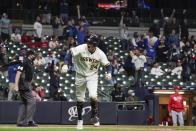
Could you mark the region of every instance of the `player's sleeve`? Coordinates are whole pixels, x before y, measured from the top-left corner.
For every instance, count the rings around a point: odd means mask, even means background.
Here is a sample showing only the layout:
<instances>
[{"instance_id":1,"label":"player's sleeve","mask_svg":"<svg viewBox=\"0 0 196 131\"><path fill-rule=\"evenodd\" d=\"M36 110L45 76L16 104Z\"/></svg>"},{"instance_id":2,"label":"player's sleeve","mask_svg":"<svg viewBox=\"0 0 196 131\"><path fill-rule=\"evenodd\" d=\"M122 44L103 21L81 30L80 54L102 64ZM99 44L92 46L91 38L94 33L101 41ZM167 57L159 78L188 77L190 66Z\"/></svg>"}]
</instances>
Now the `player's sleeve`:
<instances>
[{"instance_id":1,"label":"player's sleeve","mask_svg":"<svg viewBox=\"0 0 196 131\"><path fill-rule=\"evenodd\" d=\"M72 56L76 56L80 54L80 51L81 53L84 49L84 45L80 45L76 47L74 47L70 49Z\"/></svg>"},{"instance_id":2,"label":"player's sleeve","mask_svg":"<svg viewBox=\"0 0 196 131\"><path fill-rule=\"evenodd\" d=\"M105 55L102 51L100 55L101 56L100 60L101 58L101 63L103 66L107 66L111 64L110 63L108 60L106 55Z\"/></svg>"}]
</instances>

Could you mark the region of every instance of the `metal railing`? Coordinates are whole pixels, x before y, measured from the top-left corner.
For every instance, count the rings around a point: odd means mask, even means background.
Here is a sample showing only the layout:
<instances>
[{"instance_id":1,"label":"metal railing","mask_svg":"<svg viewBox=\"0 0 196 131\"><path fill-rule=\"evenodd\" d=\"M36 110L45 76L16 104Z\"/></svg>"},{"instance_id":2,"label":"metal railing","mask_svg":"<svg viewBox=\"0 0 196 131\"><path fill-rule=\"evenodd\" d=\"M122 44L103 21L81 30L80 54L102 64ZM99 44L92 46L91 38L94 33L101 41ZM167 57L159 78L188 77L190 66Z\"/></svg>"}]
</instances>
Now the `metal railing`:
<instances>
[{"instance_id":1,"label":"metal railing","mask_svg":"<svg viewBox=\"0 0 196 131\"><path fill-rule=\"evenodd\" d=\"M97 8L84 8L86 9L81 9L81 15L83 15L84 14L87 18L88 20L93 21L101 21L96 25L107 26L118 26L121 16L120 10L105 10ZM41 15L45 13L45 10L33 9L8 9L7 11L10 19L21 20L22 20L24 24L31 24L34 22L37 15ZM144 26L152 23L153 19L162 19L161 14L161 9L131 9L131 10L135 10L137 15L138 15L140 21ZM192 27L196 27L196 9L188 9L186 14L186 18L188 18L189 26ZM70 7L69 12L69 16L74 18L77 20L76 8L74 7ZM175 16L179 22L180 21L182 20L182 15L183 9L179 9L175 11ZM171 14L173 9L164 9L164 15L165 17L169 17ZM128 17L130 17L131 11L130 11Z\"/></svg>"}]
</instances>

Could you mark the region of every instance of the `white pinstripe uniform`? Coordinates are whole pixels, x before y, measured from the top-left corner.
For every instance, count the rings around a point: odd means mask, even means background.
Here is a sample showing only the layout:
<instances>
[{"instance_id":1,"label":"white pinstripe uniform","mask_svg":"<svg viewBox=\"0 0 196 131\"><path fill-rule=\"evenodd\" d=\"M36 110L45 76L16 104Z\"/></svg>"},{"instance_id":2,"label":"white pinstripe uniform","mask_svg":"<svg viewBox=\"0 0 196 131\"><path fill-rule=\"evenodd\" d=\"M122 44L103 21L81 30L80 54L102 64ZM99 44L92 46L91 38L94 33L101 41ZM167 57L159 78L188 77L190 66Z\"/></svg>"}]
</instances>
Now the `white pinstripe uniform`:
<instances>
[{"instance_id":1,"label":"white pinstripe uniform","mask_svg":"<svg viewBox=\"0 0 196 131\"><path fill-rule=\"evenodd\" d=\"M97 47L94 53L90 53L88 50L87 44L83 44L76 47L69 49L71 50L73 63L76 71L76 83L75 81L76 87L76 93L77 101L84 101L86 89L87 88L89 92L89 97L93 98L97 98L98 77L98 70L101 63L104 66L106 66L110 64L104 52Z\"/></svg>"}]
</instances>

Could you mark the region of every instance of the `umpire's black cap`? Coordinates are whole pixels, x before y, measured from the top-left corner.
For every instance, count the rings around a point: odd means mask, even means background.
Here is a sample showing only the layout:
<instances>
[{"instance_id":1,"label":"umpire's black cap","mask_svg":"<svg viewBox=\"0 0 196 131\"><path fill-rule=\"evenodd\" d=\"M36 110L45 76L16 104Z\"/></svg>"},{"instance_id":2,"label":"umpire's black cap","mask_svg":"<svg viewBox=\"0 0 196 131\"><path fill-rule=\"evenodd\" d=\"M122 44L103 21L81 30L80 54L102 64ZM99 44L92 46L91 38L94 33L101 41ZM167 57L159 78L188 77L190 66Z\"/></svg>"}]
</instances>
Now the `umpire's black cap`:
<instances>
[{"instance_id":1,"label":"umpire's black cap","mask_svg":"<svg viewBox=\"0 0 196 131\"><path fill-rule=\"evenodd\" d=\"M91 44L95 47L97 47L99 43L100 40L98 36L94 34L91 34L87 39L88 44Z\"/></svg>"}]
</instances>

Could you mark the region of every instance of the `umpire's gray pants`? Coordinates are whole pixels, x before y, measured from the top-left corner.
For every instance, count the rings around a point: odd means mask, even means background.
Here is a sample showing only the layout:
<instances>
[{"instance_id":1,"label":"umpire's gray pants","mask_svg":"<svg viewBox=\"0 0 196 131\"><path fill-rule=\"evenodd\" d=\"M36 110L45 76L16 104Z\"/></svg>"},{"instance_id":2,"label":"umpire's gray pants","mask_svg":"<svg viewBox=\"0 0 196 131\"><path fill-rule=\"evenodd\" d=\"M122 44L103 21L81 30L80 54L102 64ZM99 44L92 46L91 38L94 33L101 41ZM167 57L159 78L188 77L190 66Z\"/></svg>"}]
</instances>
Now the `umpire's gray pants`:
<instances>
[{"instance_id":1,"label":"umpire's gray pants","mask_svg":"<svg viewBox=\"0 0 196 131\"><path fill-rule=\"evenodd\" d=\"M32 95L32 92L30 91L26 91L28 92L20 92L21 100L21 101L18 114L17 124L28 124L29 121L33 121L34 114L36 109L36 101Z\"/></svg>"}]
</instances>

